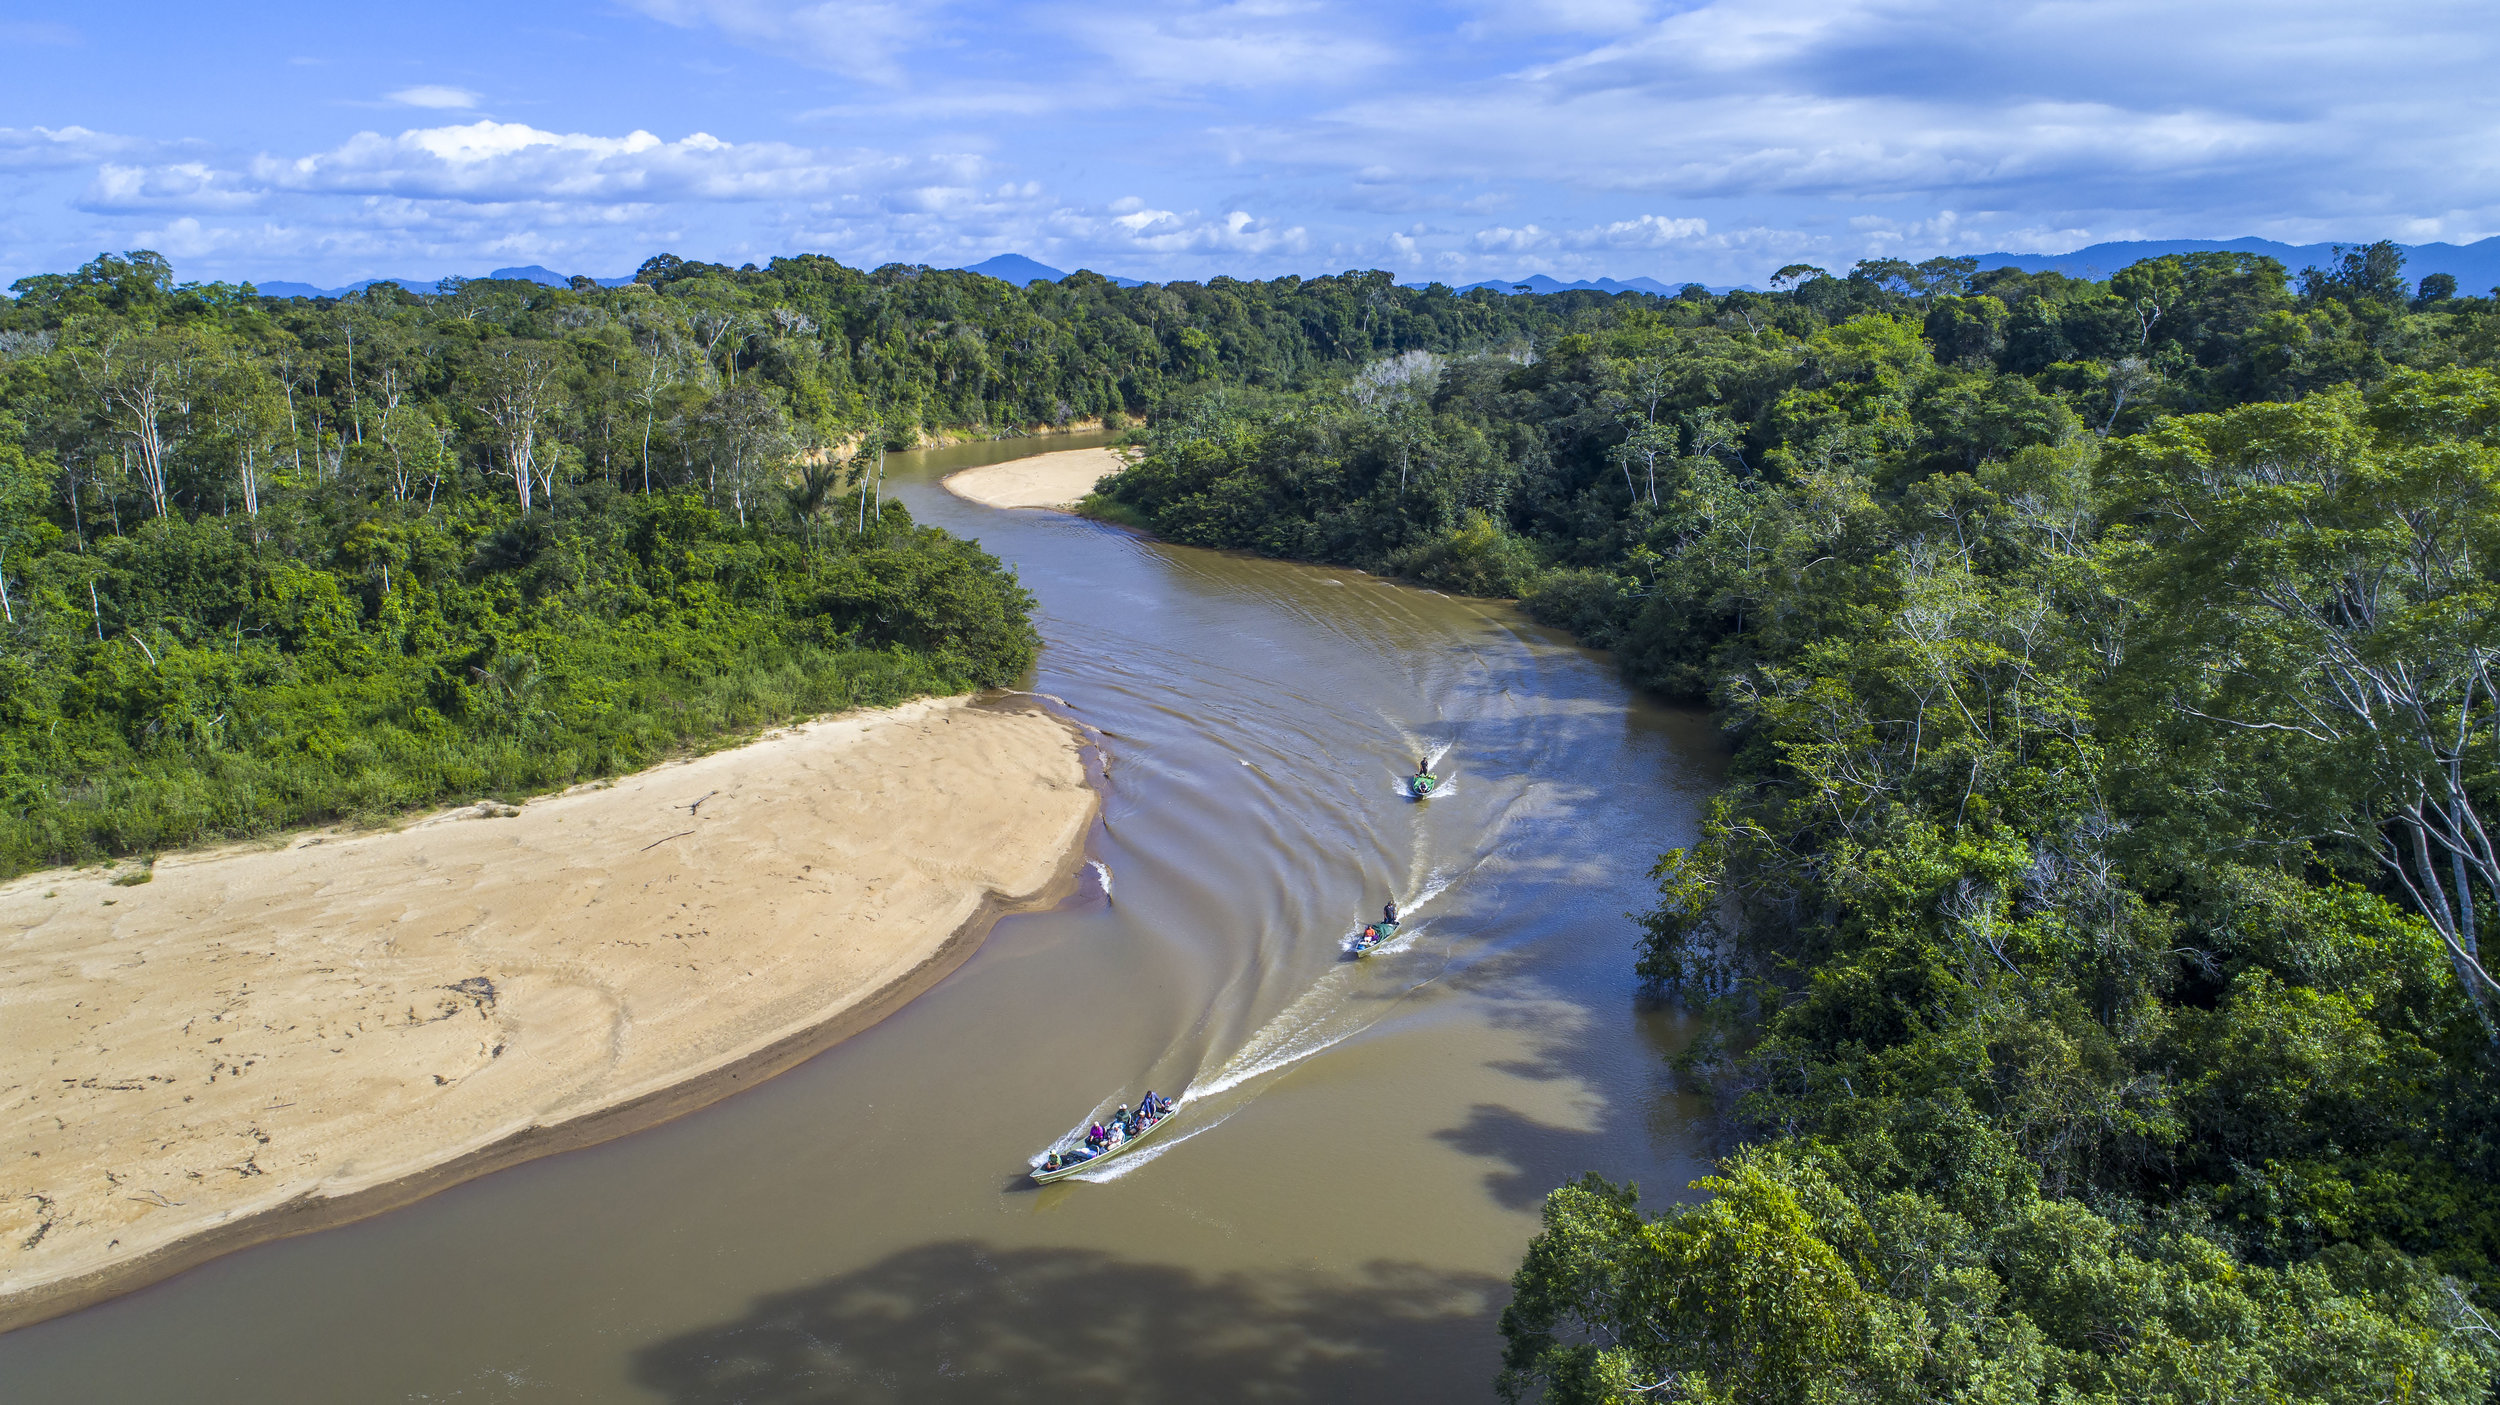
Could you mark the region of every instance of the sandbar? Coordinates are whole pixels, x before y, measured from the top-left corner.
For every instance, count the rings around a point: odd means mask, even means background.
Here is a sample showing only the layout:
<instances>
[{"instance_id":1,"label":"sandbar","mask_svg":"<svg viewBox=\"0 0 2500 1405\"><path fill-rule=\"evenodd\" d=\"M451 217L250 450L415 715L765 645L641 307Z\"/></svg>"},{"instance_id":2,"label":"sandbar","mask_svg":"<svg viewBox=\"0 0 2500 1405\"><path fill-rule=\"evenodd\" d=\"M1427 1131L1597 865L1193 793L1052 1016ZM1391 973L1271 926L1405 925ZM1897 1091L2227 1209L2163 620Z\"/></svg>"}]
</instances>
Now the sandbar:
<instances>
[{"instance_id":1,"label":"sandbar","mask_svg":"<svg viewBox=\"0 0 2500 1405\"><path fill-rule=\"evenodd\" d=\"M300 835L281 846L162 858L144 885L117 886L99 869L37 873L0 887L0 1331L70 1310L251 1243L372 1214L501 1166L649 1126L776 1073L879 1017L960 964L999 913L1054 901L1070 886L1096 806L1075 728L1046 714L955 699L812 722L740 746L517 807L485 804L433 815L394 832Z\"/></svg>"},{"instance_id":2,"label":"sandbar","mask_svg":"<svg viewBox=\"0 0 2500 1405\"><path fill-rule=\"evenodd\" d=\"M1002 463L961 470L942 479L943 487L957 495L992 507L1070 510L1094 489L1101 480L1126 468L1126 460L1115 450L1097 447L1044 453Z\"/></svg>"}]
</instances>

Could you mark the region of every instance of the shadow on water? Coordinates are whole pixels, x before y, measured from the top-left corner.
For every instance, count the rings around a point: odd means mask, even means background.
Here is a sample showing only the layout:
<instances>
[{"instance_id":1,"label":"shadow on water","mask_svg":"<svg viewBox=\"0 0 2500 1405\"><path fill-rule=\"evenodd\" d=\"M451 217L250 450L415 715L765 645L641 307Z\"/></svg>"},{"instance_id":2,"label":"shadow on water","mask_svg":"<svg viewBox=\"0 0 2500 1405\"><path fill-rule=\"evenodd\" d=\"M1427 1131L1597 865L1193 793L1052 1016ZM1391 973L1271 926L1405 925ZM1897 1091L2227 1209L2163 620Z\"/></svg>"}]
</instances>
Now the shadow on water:
<instances>
[{"instance_id":1,"label":"shadow on water","mask_svg":"<svg viewBox=\"0 0 2500 1405\"><path fill-rule=\"evenodd\" d=\"M1464 1122L1432 1133L1434 1139L1491 1164L1482 1177L1486 1195L1509 1210L1535 1213L1548 1193L1592 1170L1613 1180L1636 1179L1651 1213L1693 1197L1688 1181L1710 1173L1712 1160L1733 1150L1705 1092L1682 1085L1667 1063L1667 1055L1689 1035L1685 1020L1644 1009L1632 1012L1640 1023L1664 1026L1643 1043L1656 1062L1639 1073L1647 1087L1638 1097L1597 1105L1586 1128L1557 1125L1500 1103L1475 1103ZM1536 1080L1579 1080L1584 1086L1599 1081L1593 1051L1603 1041L1560 1038L1547 1042L1531 1059L1499 1061L1488 1065L1518 1077ZM1626 1121L1643 1126L1654 1144L1677 1147L1682 1154L1666 1156L1645 1175L1625 1162Z\"/></svg>"},{"instance_id":2,"label":"shadow on water","mask_svg":"<svg viewBox=\"0 0 2500 1405\"><path fill-rule=\"evenodd\" d=\"M1206 1276L1175 1266L1131 1262L1093 1250L1005 1248L959 1240L914 1248L805 1288L759 1298L743 1318L660 1341L634 1354L634 1381L675 1405L797 1405L801 1402L1003 1402L1081 1399L1113 1405L1199 1401L1437 1401L1488 1395L1498 1337L1492 1328L1508 1286L1493 1277L1382 1263L1353 1278L1271 1270Z\"/></svg>"},{"instance_id":3,"label":"shadow on water","mask_svg":"<svg viewBox=\"0 0 2500 1405\"><path fill-rule=\"evenodd\" d=\"M1434 1137L1470 1155L1501 1163L1484 1175L1487 1192L1499 1203L1512 1210L1535 1211L1551 1191L1593 1169L1605 1175L1609 1169L1609 1135L1604 1131L1581 1132L1557 1128L1496 1104L1477 1104L1463 1125L1433 1133Z\"/></svg>"},{"instance_id":4,"label":"shadow on water","mask_svg":"<svg viewBox=\"0 0 2500 1405\"><path fill-rule=\"evenodd\" d=\"M1588 1124L1566 1127L1497 1103L1475 1103L1462 1123L1433 1132L1434 1139L1492 1164L1482 1177L1487 1196L1508 1209L1534 1213L1549 1192L1589 1172L1638 1183L1650 1213L1694 1197L1688 1181L1710 1173L1715 1159L1733 1150L1729 1127L1715 1115L1711 1094L1676 1074L1671 1061L1699 1032L1692 1015L1675 1004L1612 990L1603 980L1560 987L1536 980L1530 969L1535 957L1506 951L1449 974L1451 987L1469 990L1491 1005L1486 1023L1531 1035L1532 1043L1517 1056L1487 1061L1486 1066L1520 1080L1610 1091L1582 1109ZM1647 1174L1626 1163L1627 1124L1642 1126L1653 1148Z\"/></svg>"}]
</instances>

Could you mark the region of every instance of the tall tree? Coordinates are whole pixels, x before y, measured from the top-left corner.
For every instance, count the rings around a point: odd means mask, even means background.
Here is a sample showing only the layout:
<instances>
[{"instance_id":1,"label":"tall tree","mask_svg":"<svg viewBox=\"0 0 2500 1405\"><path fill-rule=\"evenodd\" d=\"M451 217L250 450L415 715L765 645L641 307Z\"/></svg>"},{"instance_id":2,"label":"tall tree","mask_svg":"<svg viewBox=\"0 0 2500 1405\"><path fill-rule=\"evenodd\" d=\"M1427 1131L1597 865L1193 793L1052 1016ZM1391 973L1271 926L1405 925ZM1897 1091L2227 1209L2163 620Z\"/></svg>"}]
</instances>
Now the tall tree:
<instances>
[{"instance_id":1,"label":"tall tree","mask_svg":"<svg viewBox=\"0 0 2500 1405\"><path fill-rule=\"evenodd\" d=\"M196 335L173 331L114 329L80 356L80 365L110 427L132 453L135 473L155 515L163 517L171 514L173 493L171 478L173 456L193 431L192 412L203 385L205 348Z\"/></svg>"},{"instance_id":2,"label":"tall tree","mask_svg":"<svg viewBox=\"0 0 2500 1405\"><path fill-rule=\"evenodd\" d=\"M709 403L698 421L716 467L717 478L728 485L733 512L742 526L747 524L748 509L769 476L787 462L792 446L787 418L778 403L766 392L751 384L724 390Z\"/></svg>"},{"instance_id":3,"label":"tall tree","mask_svg":"<svg viewBox=\"0 0 2500 1405\"><path fill-rule=\"evenodd\" d=\"M2500 848L2480 811L2500 762L2500 380L2484 372L2406 373L2368 403L2351 390L2175 420L2111 450L2156 547L2139 562L2138 587L2157 604L2162 646L2146 663L2167 673L2165 696L2181 713L2221 731L2244 760L2249 798L2287 817L2314 816L2366 853L2440 935L2463 989L2500 1043L2500 987L2481 960L2478 913L2500 903Z\"/></svg>"},{"instance_id":4,"label":"tall tree","mask_svg":"<svg viewBox=\"0 0 2500 1405\"><path fill-rule=\"evenodd\" d=\"M493 427L493 442L501 457L500 471L513 480L524 517L533 510L533 489L541 468L541 436L563 399L562 375L566 362L559 348L541 342L507 339L484 344L472 359L468 371L471 407Z\"/></svg>"}]
</instances>

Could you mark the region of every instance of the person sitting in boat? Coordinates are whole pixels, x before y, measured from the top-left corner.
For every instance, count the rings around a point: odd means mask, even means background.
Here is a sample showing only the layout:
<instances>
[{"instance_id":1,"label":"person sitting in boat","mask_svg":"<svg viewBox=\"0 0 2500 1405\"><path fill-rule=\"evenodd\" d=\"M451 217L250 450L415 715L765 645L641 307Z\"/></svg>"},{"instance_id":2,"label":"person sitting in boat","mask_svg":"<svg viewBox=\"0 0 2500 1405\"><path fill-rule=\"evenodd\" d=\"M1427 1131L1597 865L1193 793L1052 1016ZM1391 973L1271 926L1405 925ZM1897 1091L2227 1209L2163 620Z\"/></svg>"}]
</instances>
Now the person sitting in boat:
<instances>
[{"instance_id":1,"label":"person sitting in boat","mask_svg":"<svg viewBox=\"0 0 2500 1405\"><path fill-rule=\"evenodd\" d=\"M1055 1172L1063 1168L1063 1162L1060 1153L1053 1151L1048 1156L1042 1168L1045 1173Z\"/></svg>"},{"instance_id":2,"label":"person sitting in boat","mask_svg":"<svg viewBox=\"0 0 2500 1405\"><path fill-rule=\"evenodd\" d=\"M1104 1128L1099 1124L1091 1124L1084 1142L1088 1150L1098 1150L1108 1141L1108 1136Z\"/></svg>"},{"instance_id":3,"label":"person sitting in boat","mask_svg":"<svg viewBox=\"0 0 2500 1405\"><path fill-rule=\"evenodd\" d=\"M1141 1103L1141 1115L1148 1119L1159 1118L1168 1108L1168 1104L1150 1089Z\"/></svg>"},{"instance_id":4,"label":"person sitting in boat","mask_svg":"<svg viewBox=\"0 0 2500 1405\"><path fill-rule=\"evenodd\" d=\"M1361 929L1358 939L1358 943L1367 944L1378 941L1380 936L1379 929L1373 925L1367 925Z\"/></svg>"}]
</instances>

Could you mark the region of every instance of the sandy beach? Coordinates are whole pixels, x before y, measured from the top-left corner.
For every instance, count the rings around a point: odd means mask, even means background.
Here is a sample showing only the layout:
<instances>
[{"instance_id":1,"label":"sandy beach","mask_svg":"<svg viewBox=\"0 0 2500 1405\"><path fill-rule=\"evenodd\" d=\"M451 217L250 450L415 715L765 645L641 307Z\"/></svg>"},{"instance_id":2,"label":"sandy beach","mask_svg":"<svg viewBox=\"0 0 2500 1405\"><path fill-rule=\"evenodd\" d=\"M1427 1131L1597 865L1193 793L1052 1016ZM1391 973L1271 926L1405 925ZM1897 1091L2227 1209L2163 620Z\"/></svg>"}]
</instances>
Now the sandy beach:
<instances>
[{"instance_id":1,"label":"sandy beach","mask_svg":"<svg viewBox=\"0 0 2500 1405\"><path fill-rule=\"evenodd\" d=\"M30 875L0 890L0 1330L82 1306L244 1245L372 1214L500 1166L649 1126L782 1070L889 1011L961 963L1000 912L1055 900L1073 876L1096 804L1074 729L1040 712L992 710L955 699L818 722L746 745L519 807L485 805L432 816L395 832L299 836L282 847L162 858L148 883L118 886L100 869Z\"/></svg>"},{"instance_id":2,"label":"sandy beach","mask_svg":"<svg viewBox=\"0 0 2500 1405\"><path fill-rule=\"evenodd\" d=\"M1104 478L1125 468L1126 461L1113 449L1099 447L1060 451L960 471L942 479L944 487L959 496L994 507L1070 510Z\"/></svg>"}]
</instances>

